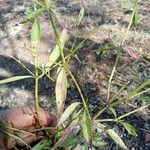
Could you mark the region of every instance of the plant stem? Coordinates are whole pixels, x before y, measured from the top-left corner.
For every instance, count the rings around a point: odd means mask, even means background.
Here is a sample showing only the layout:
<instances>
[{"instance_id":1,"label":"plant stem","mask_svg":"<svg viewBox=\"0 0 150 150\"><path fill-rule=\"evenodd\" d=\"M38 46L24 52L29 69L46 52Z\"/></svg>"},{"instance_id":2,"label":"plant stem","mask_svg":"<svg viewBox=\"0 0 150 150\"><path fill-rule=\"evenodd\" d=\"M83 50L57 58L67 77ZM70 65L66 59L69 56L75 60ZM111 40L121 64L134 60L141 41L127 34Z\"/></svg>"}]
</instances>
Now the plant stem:
<instances>
[{"instance_id":1,"label":"plant stem","mask_svg":"<svg viewBox=\"0 0 150 150\"><path fill-rule=\"evenodd\" d=\"M107 109L106 107L104 108L97 113L93 118L92 120L96 120L97 117Z\"/></svg>"},{"instance_id":2,"label":"plant stem","mask_svg":"<svg viewBox=\"0 0 150 150\"><path fill-rule=\"evenodd\" d=\"M88 108L86 104L86 102L79 86L75 78L70 70L66 64L66 62L63 50L60 42L59 39L57 32L56 27L53 20L53 17L52 17L50 9L49 8L48 12L51 22L55 37L56 40L59 48L62 60L63 65L66 69L66 70L74 82L74 84L75 84L78 91L81 97L84 107L86 110L89 116L90 116L90 114L88 110Z\"/></svg>"},{"instance_id":3,"label":"plant stem","mask_svg":"<svg viewBox=\"0 0 150 150\"><path fill-rule=\"evenodd\" d=\"M149 105L149 104L142 107L136 109L132 111L118 117L119 118L109 119L102 119L96 120L94 121L103 122L117 122L122 119L128 116L141 110L149 106Z\"/></svg>"},{"instance_id":4,"label":"plant stem","mask_svg":"<svg viewBox=\"0 0 150 150\"><path fill-rule=\"evenodd\" d=\"M117 55L114 66L113 65L113 70L112 71L109 79L107 93L107 98L106 101L108 105L109 102L110 94L111 84L114 74L115 73L118 62L120 54L120 48L118 48L117 53Z\"/></svg>"},{"instance_id":5,"label":"plant stem","mask_svg":"<svg viewBox=\"0 0 150 150\"><path fill-rule=\"evenodd\" d=\"M113 119L100 119L95 121L102 122L113 122L115 120Z\"/></svg>"},{"instance_id":6,"label":"plant stem","mask_svg":"<svg viewBox=\"0 0 150 150\"><path fill-rule=\"evenodd\" d=\"M122 48L118 48L117 55L113 69L110 76L109 81L107 93L107 100L106 100L108 104L110 96L111 82L112 80L117 66L120 54L121 49ZM131 18L126 32L124 37L120 45L120 47L122 47L124 44L130 29L132 24L135 11L136 10L133 10Z\"/></svg>"},{"instance_id":7,"label":"plant stem","mask_svg":"<svg viewBox=\"0 0 150 150\"><path fill-rule=\"evenodd\" d=\"M39 105L38 94L38 85L39 87L38 82L39 79L38 74L38 65L37 58L35 58L35 109L37 114L38 112Z\"/></svg>"},{"instance_id":8,"label":"plant stem","mask_svg":"<svg viewBox=\"0 0 150 150\"><path fill-rule=\"evenodd\" d=\"M115 106L120 103L127 101L131 100L130 99L140 95L146 92L150 91L150 88L147 89L143 91L139 92L141 89L145 87L145 86L150 84L150 79L149 79L145 81L135 89L127 94L123 99L116 101L109 105L112 106L110 107Z\"/></svg>"},{"instance_id":9,"label":"plant stem","mask_svg":"<svg viewBox=\"0 0 150 150\"><path fill-rule=\"evenodd\" d=\"M141 110L149 106L149 105L149 104L142 107L136 109L121 116L115 119L115 121L121 120L122 119L128 116Z\"/></svg>"},{"instance_id":10,"label":"plant stem","mask_svg":"<svg viewBox=\"0 0 150 150\"><path fill-rule=\"evenodd\" d=\"M129 31L131 27L134 15L135 11L134 9L133 12L128 26L127 30L123 39L117 51L117 55L113 68L109 79L107 93L107 98L106 100L108 107L109 105L110 94L111 84L115 71L116 71L116 69L118 63L121 50L121 48L124 44L127 37ZM104 111L100 110L94 118L95 119ZM113 106L113 104L110 105ZM106 109L105 107L104 109Z\"/></svg>"},{"instance_id":11,"label":"plant stem","mask_svg":"<svg viewBox=\"0 0 150 150\"><path fill-rule=\"evenodd\" d=\"M52 13L51 15L51 11L49 8L48 13L51 21L52 27L54 32L55 38L57 42L60 52L63 64L64 66L66 63L65 58L62 46L61 45L58 35L55 24L53 20Z\"/></svg>"},{"instance_id":12,"label":"plant stem","mask_svg":"<svg viewBox=\"0 0 150 150\"><path fill-rule=\"evenodd\" d=\"M31 136L37 136L35 134L24 130L12 127L11 127L4 125L0 124L0 128L4 129L5 131L6 129L12 131L19 132L27 134Z\"/></svg>"},{"instance_id":13,"label":"plant stem","mask_svg":"<svg viewBox=\"0 0 150 150\"><path fill-rule=\"evenodd\" d=\"M31 71L19 60L12 56L10 57L12 58L16 61L21 65L22 65L22 67L26 69L34 78L35 75L31 72L33 71Z\"/></svg>"},{"instance_id":14,"label":"plant stem","mask_svg":"<svg viewBox=\"0 0 150 150\"><path fill-rule=\"evenodd\" d=\"M114 101L121 92L126 88L129 83L128 83L124 85L123 85L119 91L114 95L113 96L109 101L110 101L110 103Z\"/></svg>"},{"instance_id":15,"label":"plant stem","mask_svg":"<svg viewBox=\"0 0 150 150\"><path fill-rule=\"evenodd\" d=\"M132 14L128 27L123 40L121 44L122 47L124 44L130 29L132 24L135 12L135 8L132 13Z\"/></svg>"},{"instance_id":16,"label":"plant stem","mask_svg":"<svg viewBox=\"0 0 150 150\"><path fill-rule=\"evenodd\" d=\"M74 83L75 84L78 91L81 97L83 104L83 105L87 112L89 116L90 116L90 115L86 102L84 97L78 84L74 76L71 71L70 71L68 67L66 67L66 69L68 73L72 79Z\"/></svg>"},{"instance_id":17,"label":"plant stem","mask_svg":"<svg viewBox=\"0 0 150 150\"><path fill-rule=\"evenodd\" d=\"M131 96L130 99L136 97L149 91L150 91L150 88L147 89L136 94Z\"/></svg>"}]
</instances>

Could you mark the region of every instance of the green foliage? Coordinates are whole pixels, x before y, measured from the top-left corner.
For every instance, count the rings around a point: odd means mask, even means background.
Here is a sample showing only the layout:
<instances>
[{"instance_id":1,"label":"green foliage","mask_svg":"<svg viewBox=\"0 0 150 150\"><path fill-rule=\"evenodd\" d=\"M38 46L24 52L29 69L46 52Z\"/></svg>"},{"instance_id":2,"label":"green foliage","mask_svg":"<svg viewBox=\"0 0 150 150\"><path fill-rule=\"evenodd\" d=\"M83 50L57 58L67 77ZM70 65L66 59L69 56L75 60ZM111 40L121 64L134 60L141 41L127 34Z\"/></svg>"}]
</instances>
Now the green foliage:
<instances>
[{"instance_id":1,"label":"green foliage","mask_svg":"<svg viewBox=\"0 0 150 150\"><path fill-rule=\"evenodd\" d=\"M49 147L50 145L48 140L41 140L39 143L34 146L31 150L42 150L46 147Z\"/></svg>"},{"instance_id":2,"label":"green foliage","mask_svg":"<svg viewBox=\"0 0 150 150\"><path fill-rule=\"evenodd\" d=\"M92 139L92 131L91 122L89 116L86 111L87 110L84 110L82 118L82 125L81 123L82 128L82 132L85 139L88 144L91 145Z\"/></svg>"},{"instance_id":3,"label":"green foliage","mask_svg":"<svg viewBox=\"0 0 150 150\"><path fill-rule=\"evenodd\" d=\"M138 97L136 97L136 99L147 103L148 104L150 104L150 96L142 95Z\"/></svg>"},{"instance_id":4,"label":"green foliage","mask_svg":"<svg viewBox=\"0 0 150 150\"><path fill-rule=\"evenodd\" d=\"M149 62L150 62L150 55L143 55L143 59Z\"/></svg>"},{"instance_id":5,"label":"green foliage","mask_svg":"<svg viewBox=\"0 0 150 150\"><path fill-rule=\"evenodd\" d=\"M59 126L66 121L69 117L81 103L80 102L77 102L73 103L65 110L60 119L58 125Z\"/></svg>"},{"instance_id":6,"label":"green foliage","mask_svg":"<svg viewBox=\"0 0 150 150\"><path fill-rule=\"evenodd\" d=\"M139 17L137 3L132 1L133 0L128 0L124 2L123 2L121 6L121 7L125 12L129 12L129 11L133 13L132 22L131 26L134 27L136 27L139 21Z\"/></svg>"},{"instance_id":7,"label":"green foliage","mask_svg":"<svg viewBox=\"0 0 150 150\"><path fill-rule=\"evenodd\" d=\"M122 119L149 106L150 102L148 96L143 96L142 94L150 91L148 87L150 80L148 79L131 91L126 94L122 99L118 98L120 93L127 88L127 84L121 87L119 91L110 98L110 94L113 77L115 73L119 58L120 54L121 48L124 44L127 38L128 33L131 27L137 26L139 20L138 13L137 4L133 2L128 0L127 2L123 3L121 7L126 11L132 12L130 21L125 34L118 34L112 37L113 44L114 45L110 46L106 44L97 49L96 52L99 53L104 54L115 48L117 53L117 57L108 82L108 88L106 97L106 102L95 115L93 118L90 113L90 109L87 104L83 94L78 83L75 78L68 66L69 60L73 57L79 60L78 56L75 53L80 47L84 42L83 40L75 49L76 39L70 51L65 46L68 39L68 31L65 29L63 29L60 34L57 30L56 21L56 13L53 7L51 2L49 0L39 1L34 0L34 11L29 10L25 13L28 15L21 23L32 22L31 37L31 54L34 59L35 72L34 74L26 68L33 76L20 76L12 77L0 81L0 84L3 84L20 80L28 78L35 78L35 105L37 113L39 103L38 99L39 89L38 90L39 79L45 75L49 78L52 77L47 73L54 68L57 69L57 72L55 84L55 99L56 101L55 106L57 113L57 118L58 120L56 132L53 143L49 143L49 140L44 138L36 145L31 150L41 150L48 146L49 148L53 150L57 148L64 148L69 146L73 149L78 143L82 150L88 150L92 146L99 148L105 147L107 143L103 139L103 132L107 133L115 143L119 145L122 149L127 150L127 147L119 135L112 129L108 129L107 122L114 122L119 123L126 129L128 133L134 136L138 136L137 135L135 128L130 124L123 121ZM54 32L56 42L56 46L49 55L49 58L45 66L41 67L39 66L37 49L40 43L41 35L40 23L38 19L42 12L46 12L49 18L50 23ZM126 113L118 117L116 106L120 105L124 102L131 100L136 97L141 100L145 101L149 104L142 107ZM64 110L65 101L67 96L68 79L71 78L77 89L79 93L82 102L76 102L72 103ZM100 127L104 131L98 136L94 136L93 130L93 126L100 124L99 122L106 122ZM84 7L82 7L79 13L76 23L76 30L78 30L80 24L83 19L84 15ZM107 120L106 118L97 120L104 111L108 111L112 113L113 118ZM74 130L78 130L75 136L69 136ZM82 103L82 108L77 109ZM20 141L26 145L27 145L24 141ZM40 75L40 70L42 72ZM17 62L21 63L20 61Z\"/></svg>"},{"instance_id":8,"label":"green foliage","mask_svg":"<svg viewBox=\"0 0 150 150\"><path fill-rule=\"evenodd\" d=\"M135 128L130 124L125 122L120 122L125 128L128 132L130 134L134 136L138 136L137 135Z\"/></svg>"},{"instance_id":9,"label":"green foliage","mask_svg":"<svg viewBox=\"0 0 150 150\"><path fill-rule=\"evenodd\" d=\"M24 14L28 16L30 14L34 11L33 10L31 7L27 7L25 13Z\"/></svg>"},{"instance_id":10,"label":"green foliage","mask_svg":"<svg viewBox=\"0 0 150 150\"><path fill-rule=\"evenodd\" d=\"M139 21L139 16L137 6L135 6L133 12L133 16L132 25L130 26L135 27L136 27Z\"/></svg>"},{"instance_id":11,"label":"green foliage","mask_svg":"<svg viewBox=\"0 0 150 150\"><path fill-rule=\"evenodd\" d=\"M45 12L45 8L42 8L38 9L29 14L21 23L26 23L30 21L33 21L33 19L37 18L44 10Z\"/></svg>"},{"instance_id":12,"label":"green foliage","mask_svg":"<svg viewBox=\"0 0 150 150\"><path fill-rule=\"evenodd\" d=\"M97 54L100 54L98 53L104 54L108 52L112 49L112 47L106 44L104 45L103 45L97 49L96 50Z\"/></svg>"},{"instance_id":13,"label":"green foliage","mask_svg":"<svg viewBox=\"0 0 150 150\"><path fill-rule=\"evenodd\" d=\"M67 138L64 142L59 145L59 147L66 148L66 147L70 147L71 149L76 148L74 147L78 144L79 140L78 138L74 137L69 137L71 138Z\"/></svg>"},{"instance_id":14,"label":"green foliage","mask_svg":"<svg viewBox=\"0 0 150 150\"><path fill-rule=\"evenodd\" d=\"M134 6L135 6L134 2L131 1L133 0L127 0L123 2L122 1L121 8L124 9L126 11L133 11Z\"/></svg>"},{"instance_id":15,"label":"green foliage","mask_svg":"<svg viewBox=\"0 0 150 150\"><path fill-rule=\"evenodd\" d=\"M133 91L129 92L128 93L126 97L130 99L131 99L141 94L139 94L146 86L150 85L150 79L148 79L146 80L134 89ZM150 88L146 88L145 92L146 90L146 92L150 91ZM143 92L142 91L142 93L143 93Z\"/></svg>"},{"instance_id":16,"label":"green foliage","mask_svg":"<svg viewBox=\"0 0 150 150\"><path fill-rule=\"evenodd\" d=\"M46 71L48 71L51 66L56 63L56 62L60 56L60 49L58 44L57 44L53 51L51 53L49 57L49 59L45 67L46 67ZM64 46L68 38L67 31L64 29L61 34L60 37L60 39L59 40L61 49L64 49Z\"/></svg>"},{"instance_id":17,"label":"green foliage","mask_svg":"<svg viewBox=\"0 0 150 150\"><path fill-rule=\"evenodd\" d=\"M148 86L150 83L150 79L148 79L146 80L138 86L133 90L129 92L128 92L126 96L123 96L125 97L120 100L118 100L114 102L112 102L111 106L115 106L121 104L123 102L125 102L133 100L133 98L138 97L142 94L150 91L150 87L149 89Z\"/></svg>"},{"instance_id":18,"label":"green foliage","mask_svg":"<svg viewBox=\"0 0 150 150\"><path fill-rule=\"evenodd\" d=\"M127 150L128 150L127 146L125 144L118 134L112 129L107 129L106 131L110 137L114 140L114 142L122 148L122 149Z\"/></svg>"},{"instance_id":19,"label":"green foliage","mask_svg":"<svg viewBox=\"0 0 150 150\"><path fill-rule=\"evenodd\" d=\"M92 145L97 148L103 148L108 145L107 144L102 138L102 137L99 136L95 137L94 135L92 142Z\"/></svg>"},{"instance_id":20,"label":"green foliage","mask_svg":"<svg viewBox=\"0 0 150 150\"><path fill-rule=\"evenodd\" d=\"M87 144L83 144L82 146L81 144L81 150L89 150L89 148Z\"/></svg>"},{"instance_id":21,"label":"green foliage","mask_svg":"<svg viewBox=\"0 0 150 150\"><path fill-rule=\"evenodd\" d=\"M111 107L109 108L110 110L113 114L116 119L117 115L117 114L115 109Z\"/></svg>"},{"instance_id":22,"label":"green foliage","mask_svg":"<svg viewBox=\"0 0 150 150\"><path fill-rule=\"evenodd\" d=\"M82 7L79 13L79 15L77 21L77 26L76 24L77 28L80 24L82 20L84 15L84 10L85 12L84 7Z\"/></svg>"},{"instance_id":23,"label":"green foliage","mask_svg":"<svg viewBox=\"0 0 150 150\"><path fill-rule=\"evenodd\" d=\"M6 79L0 80L0 84L4 84L17 81L20 80L29 78L33 78L33 76L14 76L16 77L11 77Z\"/></svg>"},{"instance_id":24,"label":"green foliage","mask_svg":"<svg viewBox=\"0 0 150 150\"><path fill-rule=\"evenodd\" d=\"M36 19L38 18L34 19L34 22L32 26L31 35L31 43L32 47L36 47L40 41L41 35L40 31L41 33L40 29L40 25L38 19Z\"/></svg>"}]
</instances>

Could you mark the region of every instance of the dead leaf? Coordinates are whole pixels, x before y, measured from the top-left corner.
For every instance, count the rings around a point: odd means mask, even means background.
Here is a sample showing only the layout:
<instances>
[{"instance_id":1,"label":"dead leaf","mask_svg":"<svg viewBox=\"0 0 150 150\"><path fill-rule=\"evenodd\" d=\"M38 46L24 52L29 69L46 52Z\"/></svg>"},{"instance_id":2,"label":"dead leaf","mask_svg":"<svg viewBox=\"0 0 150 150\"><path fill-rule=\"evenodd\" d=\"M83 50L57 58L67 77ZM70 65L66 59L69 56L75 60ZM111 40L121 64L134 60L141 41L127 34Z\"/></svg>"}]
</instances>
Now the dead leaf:
<instances>
[{"instance_id":1,"label":"dead leaf","mask_svg":"<svg viewBox=\"0 0 150 150\"><path fill-rule=\"evenodd\" d=\"M129 47L124 47L123 50L125 50L126 54L127 52L128 54L131 58L131 59L136 60L140 58L140 54L135 50Z\"/></svg>"},{"instance_id":2,"label":"dead leaf","mask_svg":"<svg viewBox=\"0 0 150 150\"><path fill-rule=\"evenodd\" d=\"M55 89L56 97L57 113L58 116L56 117L61 118L59 117L63 114L64 104L66 99L67 91L67 78L66 69L63 67L59 68L58 69L58 73L56 81L56 85Z\"/></svg>"}]
</instances>

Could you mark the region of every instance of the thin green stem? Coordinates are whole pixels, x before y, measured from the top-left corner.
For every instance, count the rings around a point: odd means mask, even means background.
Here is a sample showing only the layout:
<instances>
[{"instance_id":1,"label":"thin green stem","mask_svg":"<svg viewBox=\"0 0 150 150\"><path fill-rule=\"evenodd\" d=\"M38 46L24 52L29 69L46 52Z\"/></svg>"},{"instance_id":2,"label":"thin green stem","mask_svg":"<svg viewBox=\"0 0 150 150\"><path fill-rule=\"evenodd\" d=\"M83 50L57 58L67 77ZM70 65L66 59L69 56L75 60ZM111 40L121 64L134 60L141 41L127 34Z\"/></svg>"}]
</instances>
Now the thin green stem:
<instances>
[{"instance_id":1,"label":"thin green stem","mask_svg":"<svg viewBox=\"0 0 150 150\"><path fill-rule=\"evenodd\" d=\"M135 97L147 92L150 91L150 88L147 89L143 91L139 92L139 91L147 85L149 85L150 81L150 79L145 81L135 89L127 94L123 99L116 101L109 105L112 106L110 107L118 105L120 103L128 101Z\"/></svg>"},{"instance_id":2,"label":"thin green stem","mask_svg":"<svg viewBox=\"0 0 150 150\"><path fill-rule=\"evenodd\" d=\"M138 94L140 90L145 87L145 86L150 84L150 79L147 80L142 83L142 84L137 87L132 91L127 94L126 98L132 98L136 96L134 95L138 95L136 94L140 95Z\"/></svg>"},{"instance_id":3,"label":"thin green stem","mask_svg":"<svg viewBox=\"0 0 150 150\"><path fill-rule=\"evenodd\" d=\"M36 57L35 60L35 104L36 114L38 112L39 106L38 93L38 85L39 87L38 82L39 78L38 75L38 63Z\"/></svg>"},{"instance_id":4,"label":"thin green stem","mask_svg":"<svg viewBox=\"0 0 150 150\"><path fill-rule=\"evenodd\" d=\"M35 76L32 71L31 71L19 60L14 57L11 56L11 58L12 58L16 61L24 68L33 76Z\"/></svg>"},{"instance_id":5,"label":"thin green stem","mask_svg":"<svg viewBox=\"0 0 150 150\"><path fill-rule=\"evenodd\" d=\"M121 116L115 119L115 121L118 121L128 116L141 110L149 106L149 105L149 104L142 107L136 109Z\"/></svg>"},{"instance_id":6,"label":"thin green stem","mask_svg":"<svg viewBox=\"0 0 150 150\"><path fill-rule=\"evenodd\" d=\"M131 27L133 20L135 12L135 8L132 13L132 14L128 27L123 40L121 44L121 46L123 46L125 42L125 41L127 38L127 36Z\"/></svg>"},{"instance_id":7,"label":"thin green stem","mask_svg":"<svg viewBox=\"0 0 150 150\"><path fill-rule=\"evenodd\" d=\"M64 58L66 62L67 60L68 59L76 53L76 52L80 47L87 39L84 39L73 51ZM50 68L47 72L51 70L62 63L62 60L57 63L55 63L55 65Z\"/></svg>"},{"instance_id":8,"label":"thin green stem","mask_svg":"<svg viewBox=\"0 0 150 150\"><path fill-rule=\"evenodd\" d=\"M126 117L133 114L134 113L135 113L149 106L149 105L149 104L142 107L136 109L123 115L122 115L117 118L111 119L102 119L96 120L94 121L103 122L117 122Z\"/></svg>"},{"instance_id":9,"label":"thin green stem","mask_svg":"<svg viewBox=\"0 0 150 150\"><path fill-rule=\"evenodd\" d=\"M117 53L117 55L114 66L113 65L113 69L110 76L108 85L107 94L107 98L106 101L108 105L109 102L110 94L111 84L114 74L115 73L118 62L120 54L120 48L118 48Z\"/></svg>"},{"instance_id":10,"label":"thin green stem","mask_svg":"<svg viewBox=\"0 0 150 150\"><path fill-rule=\"evenodd\" d=\"M34 3L42 7L45 7L42 3L36 0L32 0L33 2Z\"/></svg>"},{"instance_id":11,"label":"thin green stem","mask_svg":"<svg viewBox=\"0 0 150 150\"><path fill-rule=\"evenodd\" d=\"M68 67L66 67L66 69L68 73L72 79L74 83L75 84L78 91L81 97L83 104L83 105L87 112L90 117L90 114L87 106L86 101L79 86L74 76L71 71L70 71Z\"/></svg>"},{"instance_id":12,"label":"thin green stem","mask_svg":"<svg viewBox=\"0 0 150 150\"><path fill-rule=\"evenodd\" d=\"M52 26L54 32L55 38L57 42L57 44L59 48L62 60L64 66L66 63L65 58L62 46L61 45L58 35L55 24L53 20L53 17L51 13L51 11L49 8L48 12Z\"/></svg>"},{"instance_id":13,"label":"thin green stem","mask_svg":"<svg viewBox=\"0 0 150 150\"><path fill-rule=\"evenodd\" d=\"M119 48L117 52L117 55L113 69L110 76L108 85L107 94L107 104L109 101L110 96L111 82L112 80L117 66L120 54L120 48ZM136 10L133 10L131 18L126 32L124 37L121 43L120 47L121 47L124 45L126 39L132 24L133 19L135 11Z\"/></svg>"},{"instance_id":14,"label":"thin green stem","mask_svg":"<svg viewBox=\"0 0 150 150\"><path fill-rule=\"evenodd\" d=\"M149 91L150 91L150 88L147 89L142 91L136 94L131 96L130 99L136 97Z\"/></svg>"},{"instance_id":15,"label":"thin green stem","mask_svg":"<svg viewBox=\"0 0 150 150\"><path fill-rule=\"evenodd\" d=\"M106 107L104 108L97 113L93 118L92 120L96 120L98 116L104 112L107 108Z\"/></svg>"},{"instance_id":16,"label":"thin green stem","mask_svg":"<svg viewBox=\"0 0 150 150\"><path fill-rule=\"evenodd\" d=\"M46 130L52 130L53 128L53 130L57 128L55 127L41 127L41 128L33 130L32 132L31 130L32 133L41 131Z\"/></svg>"},{"instance_id":17,"label":"thin green stem","mask_svg":"<svg viewBox=\"0 0 150 150\"><path fill-rule=\"evenodd\" d=\"M113 77L115 73L116 69L119 59L121 48L120 47L124 45L126 39L129 31L131 27L134 15L135 11L136 10L134 10L131 17L127 30L125 35L121 43L119 48L117 50L117 55L113 68L109 79L107 93L107 98L106 99L107 105L109 105L110 93L111 85ZM101 114L101 110L97 113L96 117L94 117L95 119ZM114 104L111 104L112 107Z\"/></svg>"},{"instance_id":18,"label":"thin green stem","mask_svg":"<svg viewBox=\"0 0 150 150\"><path fill-rule=\"evenodd\" d=\"M86 102L79 86L75 78L72 73L69 69L67 65L66 66L66 62L63 50L60 42L59 39L57 32L56 27L54 23L52 15L50 10L49 8L48 12L51 22L55 37L56 40L59 48L62 60L62 62L68 73L71 77L75 84L80 95L83 102L83 104L89 116L90 116L90 114L88 110L88 108L86 104Z\"/></svg>"},{"instance_id":19,"label":"thin green stem","mask_svg":"<svg viewBox=\"0 0 150 150\"><path fill-rule=\"evenodd\" d=\"M112 119L98 119L100 120L96 120L94 121L103 122L114 122L116 120Z\"/></svg>"},{"instance_id":20,"label":"thin green stem","mask_svg":"<svg viewBox=\"0 0 150 150\"><path fill-rule=\"evenodd\" d=\"M121 88L109 101L112 102L116 99L119 94L127 87L128 83L123 86Z\"/></svg>"},{"instance_id":21,"label":"thin green stem","mask_svg":"<svg viewBox=\"0 0 150 150\"><path fill-rule=\"evenodd\" d=\"M36 135L30 132L20 129L11 127L6 125L0 124L0 128L4 129L2 130L7 130L5 129L12 131L23 133L27 134L31 136L36 136Z\"/></svg>"}]
</instances>

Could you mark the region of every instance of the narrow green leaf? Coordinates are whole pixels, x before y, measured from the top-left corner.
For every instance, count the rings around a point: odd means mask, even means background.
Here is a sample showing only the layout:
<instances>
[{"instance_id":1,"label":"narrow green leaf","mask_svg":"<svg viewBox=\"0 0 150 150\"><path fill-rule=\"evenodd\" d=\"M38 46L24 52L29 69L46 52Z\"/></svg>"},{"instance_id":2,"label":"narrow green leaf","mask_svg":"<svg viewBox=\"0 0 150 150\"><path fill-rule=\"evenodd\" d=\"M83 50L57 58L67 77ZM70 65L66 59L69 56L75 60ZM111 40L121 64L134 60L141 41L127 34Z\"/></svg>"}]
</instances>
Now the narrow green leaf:
<instances>
[{"instance_id":1,"label":"narrow green leaf","mask_svg":"<svg viewBox=\"0 0 150 150\"><path fill-rule=\"evenodd\" d=\"M30 7L26 7L26 9L24 13L24 14L28 16L29 15L33 12L33 9Z\"/></svg>"},{"instance_id":2,"label":"narrow green leaf","mask_svg":"<svg viewBox=\"0 0 150 150\"><path fill-rule=\"evenodd\" d=\"M125 128L128 132L130 134L134 136L138 136L137 135L135 128L130 124L125 122L120 122Z\"/></svg>"},{"instance_id":3,"label":"narrow green leaf","mask_svg":"<svg viewBox=\"0 0 150 150\"><path fill-rule=\"evenodd\" d=\"M16 77L11 77L6 79L0 80L0 84L3 84L12 82L20 80L29 78L33 78L33 76L14 76Z\"/></svg>"},{"instance_id":4,"label":"narrow green leaf","mask_svg":"<svg viewBox=\"0 0 150 150\"><path fill-rule=\"evenodd\" d=\"M149 62L150 62L150 55L146 54L144 54L143 57L143 59Z\"/></svg>"},{"instance_id":5,"label":"narrow green leaf","mask_svg":"<svg viewBox=\"0 0 150 150\"><path fill-rule=\"evenodd\" d=\"M84 110L82 120L82 129L83 135L86 141L89 145L91 145L92 139L92 133L91 122L89 118L89 115L88 115L86 110Z\"/></svg>"},{"instance_id":6,"label":"narrow green leaf","mask_svg":"<svg viewBox=\"0 0 150 150\"><path fill-rule=\"evenodd\" d=\"M60 125L68 119L68 118L74 111L77 107L78 106L82 103L79 102L74 102L76 103L72 103L65 111L62 115L59 121L58 126Z\"/></svg>"},{"instance_id":7,"label":"narrow green leaf","mask_svg":"<svg viewBox=\"0 0 150 150\"><path fill-rule=\"evenodd\" d=\"M130 111L122 115L117 118L116 117L116 121L120 120L130 115L132 115L132 114L137 112L149 106L149 104L143 106L142 107L135 109L132 111Z\"/></svg>"},{"instance_id":8,"label":"narrow green leaf","mask_svg":"<svg viewBox=\"0 0 150 150\"><path fill-rule=\"evenodd\" d=\"M35 45L36 47L37 45L40 41L40 36L41 38L40 31L40 25L38 19L34 19L34 22L32 26L31 35L31 44L34 48Z\"/></svg>"},{"instance_id":9,"label":"narrow green leaf","mask_svg":"<svg viewBox=\"0 0 150 150\"><path fill-rule=\"evenodd\" d=\"M137 26L139 20L139 16L137 8L137 5L134 9L133 20L132 21L132 25L130 25L134 27Z\"/></svg>"},{"instance_id":10,"label":"narrow green leaf","mask_svg":"<svg viewBox=\"0 0 150 150\"><path fill-rule=\"evenodd\" d=\"M110 107L109 108L111 112L112 112L116 119L117 115L117 114L114 108Z\"/></svg>"},{"instance_id":11,"label":"narrow green leaf","mask_svg":"<svg viewBox=\"0 0 150 150\"><path fill-rule=\"evenodd\" d=\"M83 18L84 14L84 7L82 7L79 13L77 24L77 28L79 26Z\"/></svg>"},{"instance_id":12,"label":"narrow green leaf","mask_svg":"<svg viewBox=\"0 0 150 150\"><path fill-rule=\"evenodd\" d=\"M78 139L74 137L70 137L72 138L67 138L64 142L59 145L59 147L61 147L65 148L69 146L72 148L73 147L78 144Z\"/></svg>"},{"instance_id":13,"label":"narrow green leaf","mask_svg":"<svg viewBox=\"0 0 150 150\"><path fill-rule=\"evenodd\" d=\"M111 129L107 129L106 131L110 137L114 140L115 143L123 149L125 150L129 150L128 149L125 144L120 137L115 131Z\"/></svg>"},{"instance_id":14,"label":"narrow green leaf","mask_svg":"<svg viewBox=\"0 0 150 150\"><path fill-rule=\"evenodd\" d=\"M104 140L100 137L94 137L92 143L93 146L98 148L101 147L101 148L105 147L108 143L104 142Z\"/></svg>"},{"instance_id":15,"label":"narrow green leaf","mask_svg":"<svg viewBox=\"0 0 150 150\"><path fill-rule=\"evenodd\" d=\"M134 89L134 90L128 93L126 97L128 99L134 98L136 95L137 97L137 95L145 86L150 85L150 79L148 79L145 81Z\"/></svg>"},{"instance_id":16,"label":"narrow green leaf","mask_svg":"<svg viewBox=\"0 0 150 150\"><path fill-rule=\"evenodd\" d=\"M46 65L46 71L48 71L51 66L56 63L57 59L59 58L60 54L59 46L57 44L56 46L52 52L51 53L49 57L49 59ZM67 32L65 28L62 32L59 40L61 44L61 48L63 49L68 37L67 34Z\"/></svg>"},{"instance_id":17,"label":"narrow green leaf","mask_svg":"<svg viewBox=\"0 0 150 150\"><path fill-rule=\"evenodd\" d=\"M97 49L96 50L97 54L101 54L100 53L104 54L111 50L112 48L113 47L106 44L102 46Z\"/></svg>"},{"instance_id":18,"label":"narrow green leaf","mask_svg":"<svg viewBox=\"0 0 150 150\"><path fill-rule=\"evenodd\" d=\"M125 10L126 11L132 11L134 7L134 3L132 2L130 1L132 0L128 0L124 2L123 2L121 6L121 8Z\"/></svg>"},{"instance_id":19,"label":"narrow green leaf","mask_svg":"<svg viewBox=\"0 0 150 150\"><path fill-rule=\"evenodd\" d=\"M81 150L89 150L88 145L86 144L82 145L81 146Z\"/></svg>"},{"instance_id":20,"label":"narrow green leaf","mask_svg":"<svg viewBox=\"0 0 150 150\"><path fill-rule=\"evenodd\" d=\"M39 143L34 146L31 150L43 150L45 146L49 146L49 142L46 140L41 140Z\"/></svg>"},{"instance_id":21,"label":"narrow green leaf","mask_svg":"<svg viewBox=\"0 0 150 150\"><path fill-rule=\"evenodd\" d=\"M63 114L64 104L66 99L67 91L67 78L66 69L64 67L60 67L58 73L56 81L55 91L56 95L56 100L57 110L58 118Z\"/></svg>"},{"instance_id":22,"label":"narrow green leaf","mask_svg":"<svg viewBox=\"0 0 150 150\"><path fill-rule=\"evenodd\" d=\"M137 99L141 101L145 101L146 103L150 104L150 96L142 95L144 96L140 96L135 99Z\"/></svg>"},{"instance_id":23,"label":"narrow green leaf","mask_svg":"<svg viewBox=\"0 0 150 150\"><path fill-rule=\"evenodd\" d=\"M21 23L25 23L32 20L40 15L45 9L46 8L42 8L38 9L34 11L25 18Z\"/></svg>"},{"instance_id":24,"label":"narrow green leaf","mask_svg":"<svg viewBox=\"0 0 150 150\"><path fill-rule=\"evenodd\" d=\"M46 9L49 10L51 6L50 0L46 0L44 1L45 3Z\"/></svg>"},{"instance_id":25,"label":"narrow green leaf","mask_svg":"<svg viewBox=\"0 0 150 150\"><path fill-rule=\"evenodd\" d=\"M150 91L150 88L146 88L146 86L150 85L150 79L148 79L134 89L133 91L129 92L128 93L122 100L117 100L117 101L112 103L111 106L114 106L119 104L120 103L129 101L138 96L142 94ZM147 89L142 91L142 89L143 89L145 88Z\"/></svg>"},{"instance_id":26,"label":"narrow green leaf","mask_svg":"<svg viewBox=\"0 0 150 150\"><path fill-rule=\"evenodd\" d=\"M84 108L83 107L79 110L74 112L71 117L72 120L76 119L76 118L81 116L83 112Z\"/></svg>"}]
</instances>

